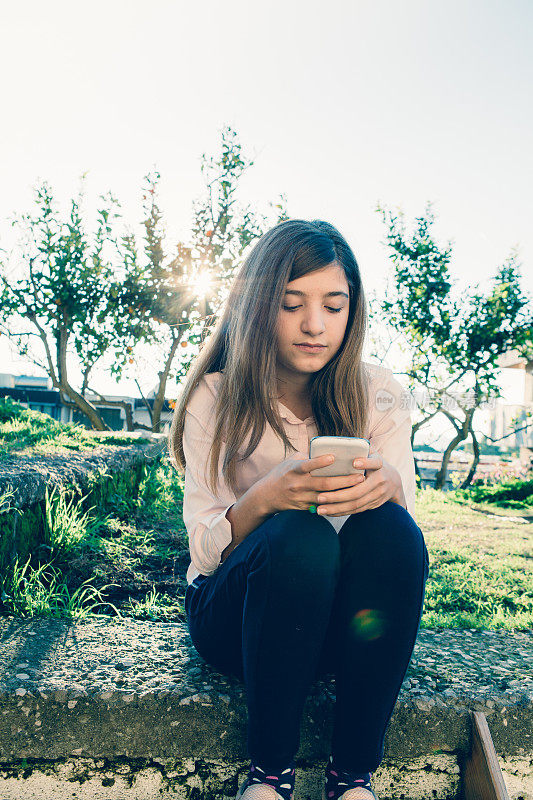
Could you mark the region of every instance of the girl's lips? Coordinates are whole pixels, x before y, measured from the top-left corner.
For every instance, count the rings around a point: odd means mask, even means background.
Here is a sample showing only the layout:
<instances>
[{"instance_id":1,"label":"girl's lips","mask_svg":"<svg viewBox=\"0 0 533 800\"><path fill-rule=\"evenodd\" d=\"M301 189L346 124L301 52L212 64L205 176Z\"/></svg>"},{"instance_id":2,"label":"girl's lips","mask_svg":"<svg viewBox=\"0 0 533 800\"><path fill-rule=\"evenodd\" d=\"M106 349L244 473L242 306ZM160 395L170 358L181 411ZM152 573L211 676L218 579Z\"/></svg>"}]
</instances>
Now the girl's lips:
<instances>
[{"instance_id":1,"label":"girl's lips","mask_svg":"<svg viewBox=\"0 0 533 800\"><path fill-rule=\"evenodd\" d=\"M314 346L298 345L298 344L294 346L296 346L304 352L313 353L321 352L326 347L324 346Z\"/></svg>"}]
</instances>

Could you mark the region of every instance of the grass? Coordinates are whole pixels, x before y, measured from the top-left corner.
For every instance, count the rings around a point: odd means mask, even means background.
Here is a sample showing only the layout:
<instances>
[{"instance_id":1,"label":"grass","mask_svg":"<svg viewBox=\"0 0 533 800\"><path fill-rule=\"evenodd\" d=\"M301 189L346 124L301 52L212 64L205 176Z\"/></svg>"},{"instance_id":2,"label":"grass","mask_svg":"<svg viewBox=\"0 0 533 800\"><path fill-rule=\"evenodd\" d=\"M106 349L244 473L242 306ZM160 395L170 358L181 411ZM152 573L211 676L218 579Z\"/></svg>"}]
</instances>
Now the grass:
<instances>
[{"instance_id":1,"label":"grass","mask_svg":"<svg viewBox=\"0 0 533 800\"><path fill-rule=\"evenodd\" d=\"M48 539L25 565L18 565L10 586L0 583L0 613L20 617L43 616L83 617L116 615L155 620L185 620L183 606L189 556L187 535L182 521L183 479L172 467L166 454L158 461L146 464L137 497L128 496L125 489L115 492L101 507L82 510L82 501L69 500L65 494L55 490L46 497ZM417 490L417 523L423 532L430 556L430 563L421 628L502 628L512 630L533 629L533 530L530 519L525 521L530 501L521 509L505 508L487 501L473 502L465 491L442 492L427 488Z\"/></svg>"},{"instance_id":2,"label":"grass","mask_svg":"<svg viewBox=\"0 0 533 800\"><path fill-rule=\"evenodd\" d=\"M35 616L81 618L110 615L159 620L182 618L186 584L185 574L188 563L188 547L181 516L182 487L180 478L166 458L144 464L138 495L132 498L123 490L110 495L105 503L82 511L83 499L73 499L56 488L45 496L47 531L46 541L23 565L16 561L13 579L0 578L0 614L19 617Z\"/></svg>"},{"instance_id":3,"label":"grass","mask_svg":"<svg viewBox=\"0 0 533 800\"><path fill-rule=\"evenodd\" d=\"M105 436L95 436L94 432L79 424L58 422L47 414L28 409L21 404L7 397L0 399L0 463L13 456L30 455L48 455L64 453L70 451L86 451L104 445L120 445L125 446L146 441L146 438L131 437L106 432Z\"/></svg>"},{"instance_id":4,"label":"grass","mask_svg":"<svg viewBox=\"0 0 533 800\"><path fill-rule=\"evenodd\" d=\"M466 492L451 491L443 493L430 488L417 489L417 523L423 532L430 556L430 565L421 627L430 628L454 627L461 628L503 628L511 630L525 630L533 628L533 527L522 511L503 509L497 505L486 502L480 504L469 502Z\"/></svg>"}]
</instances>

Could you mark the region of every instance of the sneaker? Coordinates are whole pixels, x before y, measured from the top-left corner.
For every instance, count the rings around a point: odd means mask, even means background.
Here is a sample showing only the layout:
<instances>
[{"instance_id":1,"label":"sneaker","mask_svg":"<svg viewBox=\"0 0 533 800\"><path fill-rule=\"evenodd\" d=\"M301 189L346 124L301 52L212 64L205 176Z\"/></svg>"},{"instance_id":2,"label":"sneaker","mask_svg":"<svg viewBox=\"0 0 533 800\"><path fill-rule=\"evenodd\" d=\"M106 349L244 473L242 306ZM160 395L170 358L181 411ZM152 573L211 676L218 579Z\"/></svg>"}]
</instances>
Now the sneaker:
<instances>
[{"instance_id":1,"label":"sneaker","mask_svg":"<svg viewBox=\"0 0 533 800\"><path fill-rule=\"evenodd\" d=\"M255 767L255 776L249 771L239 787L235 800L287 800L288 797L293 800L294 791L288 792L291 787L291 783L279 786L285 790L284 795L280 794L272 784L260 782L258 778L262 771L257 767ZM281 777L278 781L283 780L284 772ZM291 770L287 767L286 773Z\"/></svg>"},{"instance_id":2,"label":"sneaker","mask_svg":"<svg viewBox=\"0 0 533 800\"><path fill-rule=\"evenodd\" d=\"M247 777L240 786L236 796L236 800L283 800L282 796L280 795L272 785L263 783L251 783L249 777Z\"/></svg>"},{"instance_id":3,"label":"sneaker","mask_svg":"<svg viewBox=\"0 0 533 800\"><path fill-rule=\"evenodd\" d=\"M378 796L371 790L361 787L352 787L354 788L349 788L339 796L338 800L379 800ZM327 800L326 795L325 784L322 791L322 800Z\"/></svg>"},{"instance_id":4,"label":"sneaker","mask_svg":"<svg viewBox=\"0 0 533 800\"><path fill-rule=\"evenodd\" d=\"M333 800L335 797L339 800L379 800L372 788L372 772L364 773L358 773L350 772L336 766L333 756L330 754L325 772L325 778L322 793L322 800Z\"/></svg>"}]
</instances>

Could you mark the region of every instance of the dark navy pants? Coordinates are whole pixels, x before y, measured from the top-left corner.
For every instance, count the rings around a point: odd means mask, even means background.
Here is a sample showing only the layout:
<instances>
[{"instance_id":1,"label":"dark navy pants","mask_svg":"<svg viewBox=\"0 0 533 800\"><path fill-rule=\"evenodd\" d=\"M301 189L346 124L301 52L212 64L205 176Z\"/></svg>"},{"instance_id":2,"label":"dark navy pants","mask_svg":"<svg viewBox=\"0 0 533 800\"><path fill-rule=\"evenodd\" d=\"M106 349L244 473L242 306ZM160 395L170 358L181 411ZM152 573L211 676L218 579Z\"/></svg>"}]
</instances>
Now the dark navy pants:
<instances>
[{"instance_id":1,"label":"dark navy pants","mask_svg":"<svg viewBox=\"0 0 533 800\"><path fill-rule=\"evenodd\" d=\"M384 736L408 667L420 625L430 558L422 532L405 508L389 500L377 508L350 515L338 533L326 518L306 511L285 510L269 518L243 540L211 576L199 576L186 588L185 607L189 630L195 649L219 673L235 676L244 682L248 709L248 752L251 760L268 770L283 770L297 754L300 742L300 723L306 698L314 681L331 673L335 676L336 697L331 751L340 768L358 772L375 771L382 759Z\"/></svg>"}]
</instances>

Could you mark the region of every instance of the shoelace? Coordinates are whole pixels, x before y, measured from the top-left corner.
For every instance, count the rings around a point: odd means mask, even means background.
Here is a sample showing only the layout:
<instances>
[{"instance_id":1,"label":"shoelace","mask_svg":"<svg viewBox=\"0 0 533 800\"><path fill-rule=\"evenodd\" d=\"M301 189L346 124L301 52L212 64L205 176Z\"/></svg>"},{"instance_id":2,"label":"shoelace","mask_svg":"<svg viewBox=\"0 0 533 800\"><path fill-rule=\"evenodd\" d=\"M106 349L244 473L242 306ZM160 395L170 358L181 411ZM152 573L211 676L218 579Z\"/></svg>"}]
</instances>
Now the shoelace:
<instances>
[{"instance_id":1,"label":"shoelace","mask_svg":"<svg viewBox=\"0 0 533 800\"><path fill-rule=\"evenodd\" d=\"M295 767L293 763L280 773L271 772L270 774L252 762L248 773L249 783L265 783L273 786L278 793L286 800L291 800L294 792L295 776Z\"/></svg>"},{"instance_id":2,"label":"shoelace","mask_svg":"<svg viewBox=\"0 0 533 800\"><path fill-rule=\"evenodd\" d=\"M340 769L334 764L332 755L330 757L326 769L326 783L325 792L327 800L337 800L346 791L351 788L360 787L372 791L371 780L372 773L353 773Z\"/></svg>"}]
</instances>

